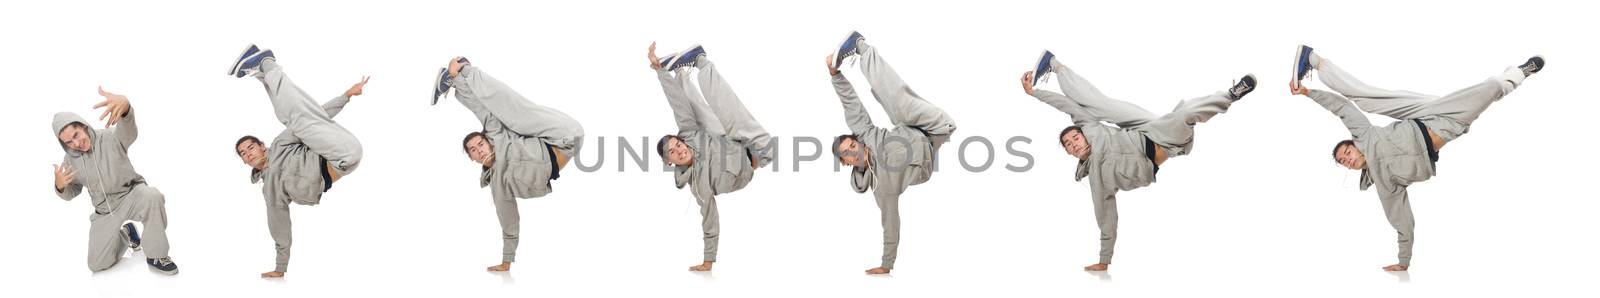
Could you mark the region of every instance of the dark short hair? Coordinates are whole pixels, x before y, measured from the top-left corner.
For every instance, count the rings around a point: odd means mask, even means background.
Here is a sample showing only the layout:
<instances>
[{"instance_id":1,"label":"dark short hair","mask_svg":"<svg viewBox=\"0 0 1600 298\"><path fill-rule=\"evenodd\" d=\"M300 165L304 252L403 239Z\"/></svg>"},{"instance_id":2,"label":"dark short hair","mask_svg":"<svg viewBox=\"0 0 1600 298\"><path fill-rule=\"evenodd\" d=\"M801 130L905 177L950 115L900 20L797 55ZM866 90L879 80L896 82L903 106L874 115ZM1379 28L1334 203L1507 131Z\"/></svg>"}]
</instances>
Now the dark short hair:
<instances>
[{"instance_id":1,"label":"dark short hair","mask_svg":"<svg viewBox=\"0 0 1600 298\"><path fill-rule=\"evenodd\" d=\"M849 140L853 142L860 142L856 135L849 134L844 134L836 137L832 144L831 150L837 162L842 156L839 148L844 140Z\"/></svg>"},{"instance_id":2,"label":"dark short hair","mask_svg":"<svg viewBox=\"0 0 1600 298\"><path fill-rule=\"evenodd\" d=\"M682 141L681 137L674 135L668 134L660 138L656 147L659 158L660 156L664 160L666 159L665 154L667 146L670 140L677 140Z\"/></svg>"},{"instance_id":3,"label":"dark short hair","mask_svg":"<svg viewBox=\"0 0 1600 298\"><path fill-rule=\"evenodd\" d=\"M249 135L245 135L236 141L234 149L236 154L239 154L238 147L248 141L260 145L264 144L257 138L253 136Z\"/></svg>"},{"instance_id":4,"label":"dark short hair","mask_svg":"<svg viewBox=\"0 0 1600 298\"><path fill-rule=\"evenodd\" d=\"M1060 140L1065 137L1068 133L1073 131L1077 131L1081 134L1082 132L1081 127L1076 125L1072 125L1074 126L1069 126L1063 129L1058 136L1057 140L1059 145L1065 146L1064 142Z\"/></svg>"},{"instance_id":5,"label":"dark short hair","mask_svg":"<svg viewBox=\"0 0 1600 298\"><path fill-rule=\"evenodd\" d=\"M483 137L487 142L488 138L483 132L475 131L476 132L471 132L465 136L462 142L462 147L464 152L469 152L468 147L468 143L472 139L476 137Z\"/></svg>"},{"instance_id":6,"label":"dark short hair","mask_svg":"<svg viewBox=\"0 0 1600 298\"><path fill-rule=\"evenodd\" d=\"M1356 144L1351 140L1343 140L1336 144L1333 150L1332 156L1337 164L1338 160L1337 156L1340 149L1345 146L1353 146Z\"/></svg>"}]
</instances>

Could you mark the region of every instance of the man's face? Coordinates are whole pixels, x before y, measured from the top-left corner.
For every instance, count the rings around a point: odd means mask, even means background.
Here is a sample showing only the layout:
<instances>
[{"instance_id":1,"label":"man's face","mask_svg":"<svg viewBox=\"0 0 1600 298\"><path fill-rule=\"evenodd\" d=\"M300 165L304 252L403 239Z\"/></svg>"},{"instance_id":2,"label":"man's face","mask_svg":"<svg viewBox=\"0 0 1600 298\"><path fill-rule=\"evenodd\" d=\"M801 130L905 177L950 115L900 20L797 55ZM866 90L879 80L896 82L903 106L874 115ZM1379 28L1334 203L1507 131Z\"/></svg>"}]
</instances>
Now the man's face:
<instances>
[{"instance_id":1,"label":"man's face","mask_svg":"<svg viewBox=\"0 0 1600 298\"><path fill-rule=\"evenodd\" d=\"M79 152L86 152L92 149L92 144L86 129L81 125L69 125L58 133L58 140L64 144L68 149Z\"/></svg>"},{"instance_id":2,"label":"man's face","mask_svg":"<svg viewBox=\"0 0 1600 298\"><path fill-rule=\"evenodd\" d=\"M495 156L490 143L483 137L479 136L473 138L466 143L467 150L470 159L484 166L492 166Z\"/></svg>"},{"instance_id":3,"label":"man's face","mask_svg":"<svg viewBox=\"0 0 1600 298\"><path fill-rule=\"evenodd\" d=\"M1353 170L1363 169L1366 162L1363 153L1353 145L1341 145L1335 156L1336 160L1340 165Z\"/></svg>"},{"instance_id":4,"label":"man's face","mask_svg":"<svg viewBox=\"0 0 1600 298\"><path fill-rule=\"evenodd\" d=\"M666 154L665 158L668 163L672 165L691 165L693 162L693 150L687 146L687 144L680 139L676 138L672 138L668 142L666 149Z\"/></svg>"},{"instance_id":5,"label":"man's face","mask_svg":"<svg viewBox=\"0 0 1600 298\"><path fill-rule=\"evenodd\" d=\"M238 145L236 151L243 163L256 170L263 170L266 166L266 148L259 142L247 140Z\"/></svg>"},{"instance_id":6,"label":"man's face","mask_svg":"<svg viewBox=\"0 0 1600 298\"><path fill-rule=\"evenodd\" d=\"M834 149L839 150L839 162L842 164L857 167L865 166L868 158L866 149L857 141L853 139L846 139L840 142L839 147Z\"/></svg>"},{"instance_id":7,"label":"man's face","mask_svg":"<svg viewBox=\"0 0 1600 298\"><path fill-rule=\"evenodd\" d=\"M1059 141L1069 154L1081 160L1086 160L1091 152L1090 146L1085 137L1080 130L1073 130L1062 136Z\"/></svg>"}]
</instances>

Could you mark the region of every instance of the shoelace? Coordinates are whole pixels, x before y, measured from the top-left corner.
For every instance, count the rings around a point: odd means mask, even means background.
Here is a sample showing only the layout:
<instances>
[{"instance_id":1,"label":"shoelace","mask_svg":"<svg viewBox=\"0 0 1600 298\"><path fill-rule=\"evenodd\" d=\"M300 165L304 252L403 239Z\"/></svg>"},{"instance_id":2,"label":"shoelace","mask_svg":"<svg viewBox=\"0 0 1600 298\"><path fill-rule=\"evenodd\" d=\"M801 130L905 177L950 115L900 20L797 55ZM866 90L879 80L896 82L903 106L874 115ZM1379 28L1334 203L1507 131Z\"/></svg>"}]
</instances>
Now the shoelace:
<instances>
[{"instance_id":1,"label":"shoelace","mask_svg":"<svg viewBox=\"0 0 1600 298\"><path fill-rule=\"evenodd\" d=\"M1250 89L1254 88L1248 85L1242 83L1244 82L1235 80L1234 83L1234 87L1230 89L1230 92L1235 98L1242 97L1244 92Z\"/></svg>"},{"instance_id":2,"label":"shoelace","mask_svg":"<svg viewBox=\"0 0 1600 298\"><path fill-rule=\"evenodd\" d=\"M155 266L165 267L172 264L173 263L170 258L171 257L165 257L161 258L154 259Z\"/></svg>"}]
</instances>

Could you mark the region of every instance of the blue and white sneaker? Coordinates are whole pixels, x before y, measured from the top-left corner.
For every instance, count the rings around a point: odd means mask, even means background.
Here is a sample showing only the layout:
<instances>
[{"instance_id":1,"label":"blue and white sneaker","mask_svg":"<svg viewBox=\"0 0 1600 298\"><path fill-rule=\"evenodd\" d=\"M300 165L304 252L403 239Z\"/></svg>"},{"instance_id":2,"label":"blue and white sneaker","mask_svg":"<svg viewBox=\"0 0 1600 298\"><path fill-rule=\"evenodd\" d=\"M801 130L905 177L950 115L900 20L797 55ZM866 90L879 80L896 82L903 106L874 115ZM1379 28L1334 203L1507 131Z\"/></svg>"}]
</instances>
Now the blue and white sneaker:
<instances>
[{"instance_id":1,"label":"blue and white sneaker","mask_svg":"<svg viewBox=\"0 0 1600 298\"><path fill-rule=\"evenodd\" d=\"M695 45L682 52L670 55L673 57L669 63L663 64L667 71L674 71L685 66L692 66L698 58L704 56L705 51L701 45Z\"/></svg>"},{"instance_id":2,"label":"blue and white sneaker","mask_svg":"<svg viewBox=\"0 0 1600 298\"><path fill-rule=\"evenodd\" d=\"M429 105L436 105L439 100L446 95L450 88L450 82L451 78L449 74L448 66L440 68L440 69L436 78L434 94ZM456 61L464 65L471 64L464 56Z\"/></svg>"},{"instance_id":3,"label":"blue and white sneaker","mask_svg":"<svg viewBox=\"0 0 1600 298\"><path fill-rule=\"evenodd\" d=\"M1257 84L1257 78L1252 74L1248 74L1243 77L1230 88L1229 92L1232 100L1236 101L1241 99L1254 90Z\"/></svg>"},{"instance_id":4,"label":"blue and white sneaker","mask_svg":"<svg viewBox=\"0 0 1600 298\"><path fill-rule=\"evenodd\" d=\"M131 251L139 251L141 248L141 239L133 223L125 223L121 229L121 235L125 243L128 243Z\"/></svg>"},{"instance_id":5,"label":"blue and white sneaker","mask_svg":"<svg viewBox=\"0 0 1600 298\"><path fill-rule=\"evenodd\" d=\"M1518 67L1523 73L1525 77L1534 74L1538 72L1542 69L1545 64L1545 60L1540 56L1535 56L1530 58L1523 64Z\"/></svg>"},{"instance_id":6,"label":"blue and white sneaker","mask_svg":"<svg viewBox=\"0 0 1600 298\"><path fill-rule=\"evenodd\" d=\"M1045 50L1041 55L1037 62L1036 68L1033 72L1033 84L1036 85L1045 80L1045 78L1053 74L1053 66L1054 56L1052 52Z\"/></svg>"},{"instance_id":7,"label":"blue and white sneaker","mask_svg":"<svg viewBox=\"0 0 1600 298\"><path fill-rule=\"evenodd\" d=\"M670 64L677 54L678 53L673 53L658 58L657 63L662 66L662 69L665 70L667 65L671 65Z\"/></svg>"},{"instance_id":8,"label":"blue and white sneaker","mask_svg":"<svg viewBox=\"0 0 1600 298\"><path fill-rule=\"evenodd\" d=\"M241 59L236 64L236 69L233 75L240 78L258 73L260 72L261 63L266 59L275 57L273 51L269 49L264 49L259 52Z\"/></svg>"},{"instance_id":9,"label":"blue and white sneaker","mask_svg":"<svg viewBox=\"0 0 1600 298\"><path fill-rule=\"evenodd\" d=\"M174 275L179 272L178 267L171 259L170 257L162 257L164 258L150 259L147 258L147 264L152 268L168 275Z\"/></svg>"},{"instance_id":10,"label":"blue and white sneaker","mask_svg":"<svg viewBox=\"0 0 1600 298\"><path fill-rule=\"evenodd\" d=\"M240 63L244 61L247 58L259 52L259 48L255 44L250 44L237 58L235 62L230 65L230 69L227 75L233 75L237 77L243 77L238 75L240 68Z\"/></svg>"},{"instance_id":11,"label":"blue and white sneaker","mask_svg":"<svg viewBox=\"0 0 1600 298\"><path fill-rule=\"evenodd\" d=\"M1293 76L1295 81L1301 81L1309 79L1314 66L1311 60L1312 56L1313 48L1305 45L1299 45L1297 48L1295 62L1293 69Z\"/></svg>"},{"instance_id":12,"label":"blue and white sneaker","mask_svg":"<svg viewBox=\"0 0 1600 298\"><path fill-rule=\"evenodd\" d=\"M839 68L843 68L843 62L846 58L857 54L857 47L858 41L865 38L857 31L852 31L848 37L843 41L841 43L835 55L834 67Z\"/></svg>"}]
</instances>

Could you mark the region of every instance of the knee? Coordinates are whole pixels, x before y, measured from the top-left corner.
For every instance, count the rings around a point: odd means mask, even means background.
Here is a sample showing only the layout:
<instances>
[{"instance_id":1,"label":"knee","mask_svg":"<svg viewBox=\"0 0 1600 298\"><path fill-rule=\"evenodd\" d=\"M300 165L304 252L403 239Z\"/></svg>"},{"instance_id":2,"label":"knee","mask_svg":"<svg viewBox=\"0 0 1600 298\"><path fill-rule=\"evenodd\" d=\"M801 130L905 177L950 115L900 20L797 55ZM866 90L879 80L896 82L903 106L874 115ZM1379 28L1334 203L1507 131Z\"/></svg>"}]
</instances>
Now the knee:
<instances>
[{"instance_id":1,"label":"knee","mask_svg":"<svg viewBox=\"0 0 1600 298\"><path fill-rule=\"evenodd\" d=\"M98 272L103 271L109 269L115 265L117 260L116 258L99 259L91 258L87 262L88 268L91 272Z\"/></svg>"}]
</instances>

